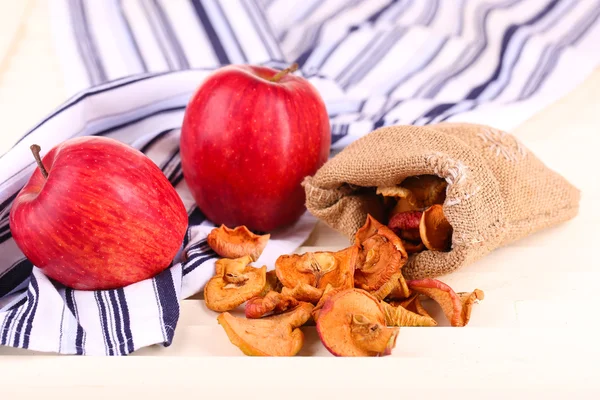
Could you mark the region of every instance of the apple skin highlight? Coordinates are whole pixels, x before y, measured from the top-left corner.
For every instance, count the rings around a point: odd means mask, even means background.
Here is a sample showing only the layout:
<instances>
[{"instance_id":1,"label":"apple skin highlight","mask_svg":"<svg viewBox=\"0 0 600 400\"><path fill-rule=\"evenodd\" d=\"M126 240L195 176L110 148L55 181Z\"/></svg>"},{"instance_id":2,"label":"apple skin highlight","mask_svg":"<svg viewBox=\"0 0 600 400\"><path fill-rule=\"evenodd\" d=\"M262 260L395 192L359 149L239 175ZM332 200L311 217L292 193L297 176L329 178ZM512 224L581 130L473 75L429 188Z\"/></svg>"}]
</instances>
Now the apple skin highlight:
<instances>
[{"instance_id":1,"label":"apple skin highlight","mask_svg":"<svg viewBox=\"0 0 600 400\"><path fill-rule=\"evenodd\" d=\"M305 192L300 183L305 177L313 175L328 158L331 142L330 124L326 108L318 92L306 79L269 68L243 65L231 65L219 69L204 80L191 99L185 113L180 143L183 174L198 206L213 223L231 227L243 225L254 231L269 232L295 223L305 211Z\"/></svg>"},{"instance_id":2,"label":"apple skin highlight","mask_svg":"<svg viewBox=\"0 0 600 400\"><path fill-rule=\"evenodd\" d=\"M10 228L15 242L28 259L46 275L68 287L80 290L96 290L120 288L153 277L167 268L180 249L188 224L187 212L180 197L158 166L141 152L119 141L104 137L80 137L68 140L53 148L43 157L42 162L49 174L46 179L38 167L14 201L10 213Z\"/></svg>"}]
</instances>

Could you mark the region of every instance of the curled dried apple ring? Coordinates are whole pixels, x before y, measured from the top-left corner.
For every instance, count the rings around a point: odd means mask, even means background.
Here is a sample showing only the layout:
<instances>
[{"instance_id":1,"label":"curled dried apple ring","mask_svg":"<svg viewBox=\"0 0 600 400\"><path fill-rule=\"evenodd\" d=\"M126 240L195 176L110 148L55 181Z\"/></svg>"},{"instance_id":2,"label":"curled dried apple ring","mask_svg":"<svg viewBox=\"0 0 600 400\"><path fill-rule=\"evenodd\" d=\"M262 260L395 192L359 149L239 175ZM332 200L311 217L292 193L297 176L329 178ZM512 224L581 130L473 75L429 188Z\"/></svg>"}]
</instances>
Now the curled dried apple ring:
<instances>
[{"instance_id":1,"label":"curled dried apple ring","mask_svg":"<svg viewBox=\"0 0 600 400\"><path fill-rule=\"evenodd\" d=\"M315 304L319 301L323 294L323 289L320 289L305 283L299 283L293 288L283 287L281 294L292 297L299 301Z\"/></svg>"},{"instance_id":2,"label":"curled dried apple ring","mask_svg":"<svg viewBox=\"0 0 600 400\"><path fill-rule=\"evenodd\" d=\"M330 285L328 285L324 290L321 297L315 306L312 312L312 316L314 321L317 321L319 313L325 302L328 298L339 292L348 289L334 288Z\"/></svg>"},{"instance_id":3,"label":"curled dried apple ring","mask_svg":"<svg viewBox=\"0 0 600 400\"><path fill-rule=\"evenodd\" d=\"M270 270L272 271L267 271L266 276L266 282L265 286L259 295L260 297L264 297L268 293L272 291L281 293L282 285L276 275L276 270Z\"/></svg>"},{"instance_id":4,"label":"curled dried apple ring","mask_svg":"<svg viewBox=\"0 0 600 400\"><path fill-rule=\"evenodd\" d=\"M409 177L403 180L400 185L405 189L410 191L413 195L419 208L425 208L435 204L441 204L445 201L447 184L445 180L435 175L420 175Z\"/></svg>"},{"instance_id":5,"label":"curled dried apple ring","mask_svg":"<svg viewBox=\"0 0 600 400\"><path fill-rule=\"evenodd\" d=\"M385 283L376 291L372 292L373 296L380 300L384 300L385 298L389 296L396 299L402 298L406 298L410 296L410 291L404 278L401 272L399 272L391 276L389 281Z\"/></svg>"},{"instance_id":6,"label":"curled dried apple ring","mask_svg":"<svg viewBox=\"0 0 600 400\"><path fill-rule=\"evenodd\" d=\"M410 289L416 292L424 295L432 299L441 306L443 313L450 322L452 326L459 327L467 325L470 319L473 304L478 300L481 300L485 297L483 291L477 289L470 293L463 293L459 296L447 285L439 280L427 278L427 279L408 281L407 283Z\"/></svg>"},{"instance_id":7,"label":"curled dried apple ring","mask_svg":"<svg viewBox=\"0 0 600 400\"><path fill-rule=\"evenodd\" d=\"M265 286L266 282L266 266L258 268L247 265L251 258L247 256L232 260L223 259L215 265L217 274L211 278L204 288L204 298L207 307L214 311L220 312L233 310L251 298L259 295Z\"/></svg>"},{"instance_id":8,"label":"curled dried apple ring","mask_svg":"<svg viewBox=\"0 0 600 400\"><path fill-rule=\"evenodd\" d=\"M317 331L324 346L333 354L337 356L376 356L389 355L395 346L399 328L391 328L386 325L385 313L382 306L378 300L367 292L360 289L347 289L338 292L327 298L318 314L317 325Z\"/></svg>"},{"instance_id":9,"label":"curled dried apple ring","mask_svg":"<svg viewBox=\"0 0 600 400\"><path fill-rule=\"evenodd\" d=\"M277 259L275 264L277 276L283 285L288 288L294 288L299 284L304 284L312 286L316 288L323 289L329 284L335 287L349 288L354 286L354 273L359 250L357 246L353 246L336 252L310 252L302 254L282 255Z\"/></svg>"},{"instance_id":10,"label":"curled dried apple ring","mask_svg":"<svg viewBox=\"0 0 600 400\"><path fill-rule=\"evenodd\" d=\"M407 254L413 254L422 251L425 247L421 241L420 224L423 212L419 211L408 211L394 214L390 219L387 226L400 238Z\"/></svg>"},{"instance_id":11,"label":"curled dried apple ring","mask_svg":"<svg viewBox=\"0 0 600 400\"><path fill-rule=\"evenodd\" d=\"M412 232L416 231L417 235L416 237L403 237L406 239L413 240L420 239L418 232L420 225L421 218L423 213L420 211L408 211L406 212L398 213L391 217L387 225L392 231L402 237L400 234L402 232Z\"/></svg>"},{"instance_id":12,"label":"curled dried apple ring","mask_svg":"<svg viewBox=\"0 0 600 400\"><path fill-rule=\"evenodd\" d=\"M400 305L394 306L385 302L382 302L386 319L386 324L389 326L403 326L407 327L430 326L436 326L437 323L434 319L427 315L421 315L405 308Z\"/></svg>"},{"instance_id":13,"label":"curled dried apple ring","mask_svg":"<svg viewBox=\"0 0 600 400\"><path fill-rule=\"evenodd\" d=\"M298 300L293 297L273 291L269 291L264 297L255 297L248 300L245 307L245 314L247 318L260 318L270 313L279 314L298 305Z\"/></svg>"},{"instance_id":14,"label":"curled dried apple ring","mask_svg":"<svg viewBox=\"0 0 600 400\"><path fill-rule=\"evenodd\" d=\"M374 218L368 213L365 223L362 227L358 229L355 235L355 239L354 244L360 247L364 241L373 236L377 234L377 231L381 228L385 226Z\"/></svg>"},{"instance_id":15,"label":"curled dried apple ring","mask_svg":"<svg viewBox=\"0 0 600 400\"><path fill-rule=\"evenodd\" d=\"M423 213L419 226L422 242L429 250L436 251L448 251L451 246L453 228L445 217L442 205L433 205Z\"/></svg>"},{"instance_id":16,"label":"curled dried apple ring","mask_svg":"<svg viewBox=\"0 0 600 400\"><path fill-rule=\"evenodd\" d=\"M313 305L301 302L298 306L284 313L259 319L247 319L235 317L226 311L217 317L218 322L224 329L231 343L238 347L245 354L251 356L295 356L301 349L304 342L304 334L299 328L310 318Z\"/></svg>"},{"instance_id":17,"label":"curled dried apple ring","mask_svg":"<svg viewBox=\"0 0 600 400\"><path fill-rule=\"evenodd\" d=\"M417 243L405 240L401 240L404 246L407 253L408 254L414 254L422 251L425 250L425 245L420 241Z\"/></svg>"},{"instance_id":18,"label":"curled dried apple ring","mask_svg":"<svg viewBox=\"0 0 600 400\"><path fill-rule=\"evenodd\" d=\"M400 271L401 267L406 263L408 256L401 241L387 226L383 225L368 215L365 225L358 230L355 239L359 244L361 250L359 254L354 279L354 286L369 291L374 291L378 289L396 273Z\"/></svg>"},{"instance_id":19,"label":"curled dried apple ring","mask_svg":"<svg viewBox=\"0 0 600 400\"><path fill-rule=\"evenodd\" d=\"M417 199L414 195L411 190L400 186L388 186L386 187L377 187L376 194L381 194L384 198L394 198L397 202L392 211L391 214L392 215L399 212L409 211L413 210L418 209L418 204Z\"/></svg>"},{"instance_id":20,"label":"curled dried apple ring","mask_svg":"<svg viewBox=\"0 0 600 400\"><path fill-rule=\"evenodd\" d=\"M219 228L215 228L208 234L207 241L209 245L219 256L232 259L239 258L245 256L250 256L253 262L260 257L270 238L270 234L261 235L257 235L248 230L247 226L239 226L233 229L229 228L222 224Z\"/></svg>"}]
</instances>

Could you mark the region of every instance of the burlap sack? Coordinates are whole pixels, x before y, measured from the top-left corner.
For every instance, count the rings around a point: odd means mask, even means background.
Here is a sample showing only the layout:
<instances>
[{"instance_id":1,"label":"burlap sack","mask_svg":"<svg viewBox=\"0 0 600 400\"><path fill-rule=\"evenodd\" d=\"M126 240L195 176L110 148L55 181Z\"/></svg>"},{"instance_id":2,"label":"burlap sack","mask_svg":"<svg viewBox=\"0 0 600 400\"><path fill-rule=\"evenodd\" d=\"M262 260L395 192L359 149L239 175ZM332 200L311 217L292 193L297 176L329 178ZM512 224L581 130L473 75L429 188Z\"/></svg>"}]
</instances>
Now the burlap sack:
<instances>
[{"instance_id":1,"label":"burlap sack","mask_svg":"<svg viewBox=\"0 0 600 400\"><path fill-rule=\"evenodd\" d=\"M402 269L407 279L419 279L444 275L479 259L494 249L540 230L572 218L578 213L580 192L562 177L548 168L512 135L487 126L461 123L443 123L426 127L416 126L395 126L381 128L357 140L331 159L312 177L307 177L303 183L307 195L306 206L312 214L350 239L364 223L368 212L381 221L383 204L372 188L399 184L406 177L424 174L435 174L445 179L448 183L444 212L453 229L452 246L449 252L425 251L412 256Z\"/></svg>"}]
</instances>

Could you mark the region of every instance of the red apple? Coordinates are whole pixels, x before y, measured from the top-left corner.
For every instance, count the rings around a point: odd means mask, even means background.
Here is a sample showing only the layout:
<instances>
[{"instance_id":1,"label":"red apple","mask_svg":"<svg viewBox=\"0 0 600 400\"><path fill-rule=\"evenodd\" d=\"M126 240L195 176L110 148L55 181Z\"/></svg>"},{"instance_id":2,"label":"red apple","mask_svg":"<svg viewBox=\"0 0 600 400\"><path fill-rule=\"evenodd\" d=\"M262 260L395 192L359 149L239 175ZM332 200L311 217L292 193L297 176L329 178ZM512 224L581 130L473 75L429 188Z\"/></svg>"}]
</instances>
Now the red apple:
<instances>
[{"instance_id":1,"label":"red apple","mask_svg":"<svg viewBox=\"0 0 600 400\"><path fill-rule=\"evenodd\" d=\"M10 213L10 228L15 242L28 259L48 276L68 287L81 290L91 290L119 288L154 276L168 267L180 248L187 226L187 213L181 199L168 180L155 163L138 150L116 140L103 137L81 137L68 140L53 148L40 160L38 145L31 146L39 166L14 201Z\"/></svg>"},{"instance_id":2,"label":"red apple","mask_svg":"<svg viewBox=\"0 0 600 400\"><path fill-rule=\"evenodd\" d=\"M331 141L330 125L326 108L318 92L306 79L291 74L297 66L281 71L259 66L231 65L215 70L199 87L189 102L184 118L181 135L181 155L184 177L199 208L213 223L233 227L243 225L254 231L268 232L294 223L305 212L305 194L300 182L307 176L313 175L328 158Z\"/></svg>"}]
</instances>

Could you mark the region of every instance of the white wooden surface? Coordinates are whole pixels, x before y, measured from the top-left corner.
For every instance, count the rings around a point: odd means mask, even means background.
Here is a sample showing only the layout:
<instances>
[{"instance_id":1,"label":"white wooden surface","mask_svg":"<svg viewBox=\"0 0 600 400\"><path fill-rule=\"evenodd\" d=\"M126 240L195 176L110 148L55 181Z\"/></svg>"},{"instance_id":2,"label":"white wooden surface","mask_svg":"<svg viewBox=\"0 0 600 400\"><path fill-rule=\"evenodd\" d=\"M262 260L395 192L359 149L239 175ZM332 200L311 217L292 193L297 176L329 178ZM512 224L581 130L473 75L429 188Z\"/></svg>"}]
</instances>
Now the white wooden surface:
<instances>
[{"instance_id":1,"label":"white wooden surface","mask_svg":"<svg viewBox=\"0 0 600 400\"><path fill-rule=\"evenodd\" d=\"M600 220L600 179L596 173L600 146L600 69L579 87L513 132L549 166L564 175L582 190L581 213L575 220L533 236L495 252L479 262L442 279L459 292L479 288L485 291L486 299L475 307L468 327L402 328L397 347L392 357L376 359L334 359L323 349L312 327L306 329L307 342L300 357L285 359L264 359L245 357L231 344L216 321L216 314L206 309L201 299L183 301L181 318L171 347L156 346L140 350L131 357L115 358L64 357L0 347L0 399L48 396L99 398L109 394L123 397L135 394L150 398L185 396L200 398L318 398L342 395L348 398L382 396L428 398L437 395L477 395L486 398L503 398L509 394L522 398L600 398L600 354L598 316L600 305L596 291L600 277L598 247ZM8 150L21 134L66 98L50 39L46 3L42 0L0 0L0 116L3 128L0 134L0 155ZM300 251L343 248L347 243L341 236L319 224Z\"/></svg>"}]
</instances>

